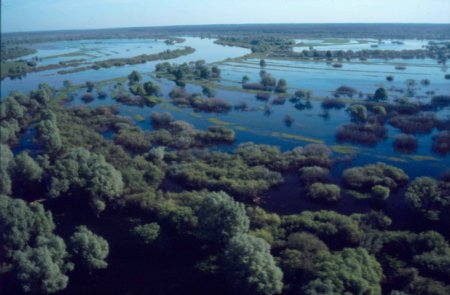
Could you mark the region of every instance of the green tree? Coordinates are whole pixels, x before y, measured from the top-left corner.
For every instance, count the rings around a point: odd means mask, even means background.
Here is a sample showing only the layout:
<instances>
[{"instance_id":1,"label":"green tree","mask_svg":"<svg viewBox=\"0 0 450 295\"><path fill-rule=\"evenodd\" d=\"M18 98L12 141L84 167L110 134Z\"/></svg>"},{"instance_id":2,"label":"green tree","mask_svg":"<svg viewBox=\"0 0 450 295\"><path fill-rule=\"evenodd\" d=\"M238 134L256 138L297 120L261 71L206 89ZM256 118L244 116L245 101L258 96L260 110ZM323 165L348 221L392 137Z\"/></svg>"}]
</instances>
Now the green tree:
<instances>
[{"instance_id":1,"label":"green tree","mask_svg":"<svg viewBox=\"0 0 450 295\"><path fill-rule=\"evenodd\" d=\"M198 211L198 221L197 234L199 238L220 243L225 243L236 234L245 233L249 230L249 220L246 214L244 204L234 201L230 196L223 192L211 192L202 202Z\"/></svg>"},{"instance_id":2,"label":"green tree","mask_svg":"<svg viewBox=\"0 0 450 295\"><path fill-rule=\"evenodd\" d=\"M155 84L149 81L143 84L144 89L146 93L146 95L151 96L159 96L161 95L161 91L158 85Z\"/></svg>"},{"instance_id":3,"label":"green tree","mask_svg":"<svg viewBox=\"0 0 450 295\"><path fill-rule=\"evenodd\" d=\"M150 244L154 242L154 241L158 239L160 232L160 227L158 223L153 222L153 223L144 224L136 226L133 229L133 234L140 238L145 244Z\"/></svg>"},{"instance_id":4,"label":"green tree","mask_svg":"<svg viewBox=\"0 0 450 295\"><path fill-rule=\"evenodd\" d=\"M38 237L36 247L27 247L22 250L15 251L12 257L13 267L13 272L19 284L24 291L30 293L53 293L65 289L69 279L66 273L73 269L73 265L67 262L68 255L64 241L60 238L56 236L51 236L50 238Z\"/></svg>"},{"instance_id":5,"label":"green tree","mask_svg":"<svg viewBox=\"0 0 450 295\"><path fill-rule=\"evenodd\" d=\"M242 84L245 84L249 82L250 80L250 78L246 75L245 74L242 78Z\"/></svg>"},{"instance_id":6,"label":"green tree","mask_svg":"<svg viewBox=\"0 0 450 295\"><path fill-rule=\"evenodd\" d=\"M141 82L143 79L142 75L138 72L139 71L134 70L128 75L128 77L130 84L133 84Z\"/></svg>"},{"instance_id":7,"label":"green tree","mask_svg":"<svg viewBox=\"0 0 450 295\"><path fill-rule=\"evenodd\" d=\"M106 202L120 195L123 189L123 183L121 173L115 169L112 165L106 162L103 156L92 153L83 148L75 148L65 153L61 158L57 159L51 170L50 197L58 197L69 191L80 190L88 194L90 198L90 204L94 211L98 213L104 210L106 206Z\"/></svg>"},{"instance_id":8,"label":"green tree","mask_svg":"<svg viewBox=\"0 0 450 295\"><path fill-rule=\"evenodd\" d=\"M36 131L36 138L48 151L52 152L56 152L61 149L62 145L59 128L58 128L55 114L49 110L45 110L42 114L42 120L37 124Z\"/></svg>"},{"instance_id":9,"label":"green tree","mask_svg":"<svg viewBox=\"0 0 450 295\"><path fill-rule=\"evenodd\" d=\"M377 89L374 94L374 100L378 101L383 100L387 100L388 96L388 94L386 90L382 87L381 87Z\"/></svg>"},{"instance_id":10,"label":"green tree","mask_svg":"<svg viewBox=\"0 0 450 295\"><path fill-rule=\"evenodd\" d=\"M305 294L352 294L381 295L381 281L383 276L382 269L378 261L363 248L347 248L342 251L328 256L324 261L319 264L317 272L317 278L308 284L305 288Z\"/></svg>"},{"instance_id":11,"label":"green tree","mask_svg":"<svg viewBox=\"0 0 450 295\"><path fill-rule=\"evenodd\" d=\"M365 122L367 119L367 109L364 105L358 104L352 104L347 110L347 111L350 115L352 119L352 121L361 122Z\"/></svg>"},{"instance_id":12,"label":"green tree","mask_svg":"<svg viewBox=\"0 0 450 295\"><path fill-rule=\"evenodd\" d=\"M42 177L43 173L43 169L39 165L27 152L22 152L15 157L11 164L10 171L11 176L12 175L13 179L22 182L33 182L40 181Z\"/></svg>"},{"instance_id":13,"label":"green tree","mask_svg":"<svg viewBox=\"0 0 450 295\"><path fill-rule=\"evenodd\" d=\"M308 196L312 199L322 200L329 201L336 201L340 199L340 187L336 185L332 184L328 184L316 182L311 185L308 189Z\"/></svg>"},{"instance_id":14,"label":"green tree","mask_svg":"<svg viewBox=\"0 0 450 295\"><path fill-rule=\"evenodd\" d=\"M11 180L8 169L13 159L13 154L8 145L2 144L0 144L0 194L2 194L7 195L11 193Z\"/></svg>"},{"instance_id":15,"label":"green tree","mask_svg":"<svg viewBox=\"0 0 450 295\"><path fill-rule=\"evenodd\" d=\"M275 89L276 92L284 93L287 92L287 81L284 79L280 79L279 78L278 83Z\"/></svg>"},{"instance_id":16,"label":"green tree","mask_svg":"<svg viewBox=\"0 0 450 295\"><path fill-rule=\"evenodd\" d=\"M261 294L268 295L281 293L283 285L283 274L280 268L276 266L275 261L270 252L270 245L262 239L246 234L238 234L230 240L225 250L224 257L224 268L225 274L232 288L239 293L244 294Z\"/></svg>"},{"instance_id":17,"label":"green tree","mask_svg":"<svg viewBox=\"0 0 450 295\"><path fill-rule=\"evenodd\" d=\"M261 59L260 62L260 67L262 68L266 67L266 61L263 59Z\"/></svg>"},{"instance_id":18,"label":"green tree","mask_svg":"<svg viewBox=\"0 0 450 295\"><path fill-rule=\"evenodd\" d=\"M109 246L107 241L103 238L95 234L84 225L82 226L78 226L73 234L70 239L70 244L72 251L76 257L79 257L83 264L90 270L99 269L105 269L108 265L106 259L109 253Z\"/></svg>"},{"instance_id":19,"label":"green tree","mask_svg":"<svg viewBox=\"0 0 450 295\"><path fill-rule=\"evenodd\" d=\"M450 195L443 194L440 189L438 181L432 178L428 177L418 177L409 186L405 195L406 200L413 208L417 210L425 217L432 220L438 220L441 214L444 210L450 206Z\"/></svg>"}]
</instances>

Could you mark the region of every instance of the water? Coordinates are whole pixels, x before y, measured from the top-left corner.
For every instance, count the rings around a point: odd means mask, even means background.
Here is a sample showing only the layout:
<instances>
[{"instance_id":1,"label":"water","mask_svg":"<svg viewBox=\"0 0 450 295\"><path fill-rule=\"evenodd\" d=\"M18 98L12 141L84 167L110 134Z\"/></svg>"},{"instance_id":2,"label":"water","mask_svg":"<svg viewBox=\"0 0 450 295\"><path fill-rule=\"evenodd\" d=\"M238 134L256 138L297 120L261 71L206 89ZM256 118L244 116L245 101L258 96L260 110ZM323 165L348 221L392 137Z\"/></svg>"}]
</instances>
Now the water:
<instances>
[{"instance_id":1,"label":"water","mask_svg":"<svg viewBox=\"0 0 450 295\"><path fill-rule=\"evenodd\" d=\"M347 39L325 40L303 40L299 39L295 41L297 45L294 49L294 51L299 52L312 46L314 49L321 50L331 50L329 51L342 50L346 51L349 50L355 51L368 50L416 50L425 48L431 40L419 40L415 39L405 40L381 40L381 42L375 39Z\"/></svg>"},{"instance_id":2,"label":"water","mask_svg":"<svg viewBox=\"0 0 450 295\"><path fill-rule=\"evenodd\" d=\"M116 44L113 40L66 41L56 42L51 44L45 43L39 46L37 56L41 57L67 53L76 52L76 47L77 42L86 48L85 54L96 54L95 58L88 60L93 61L104 59L135 56L144 53L149 54L158 53L168 49L174 49L187 46L190 46L196 49L195 53L188 55L179 57L167 61L175 63L183 63L203 59L208 63L218 62L230 58L238 57L250 53L248 49L218 45L214 43L215 39L204 39L192 37L186 37L186 42L176 45L168 46L161 41L157 41L151 40L147 41L141 40L127 39ZM62 75L56 73L62 69L31 73L21 79L12 80L7 78L1 81L1 98L7 96L11 91L16 90L26 93L37 88L40 83L45 82L51 86L58 88L62 87L64 80L70 80L75 84L82 84L89 80L94 82L126 76L133 70L137 70L143 73L149 73L154 71L155 65L163 61L154 61L143 64L133 65L128 65L120 67L104 68L97 70L91 70ZM82 56L73 56L69 57L55 57L51 58L53 64L66 59L75 59L82 58ZM118 52L111 56L104 56L108 52L113 52ZM100 51L96 53L94 51Z\"/></svg>"},{"instance_id":3,"label":"water","mask_svg":"<svg viewBox=\"0 0 450 295\"><path fill-rule=\"evenodd\" d=\"M226 114L198 113L189 108L176 108L170 102L168 94L176 85L170 81L161 79L152 81L159 84L166 100L153 108L119 105L109 96L104 99L96 99L88 104L80 100L85 90L80 90L72 101L66 104L70 107L85 105L93 106L117 105L121 115L131 118L138 114L144 117L144 121L135 123L143 129L151 130L150 116L152 112L170 112L175 119L187 121L199 129L205 130L210 126L221 122L236 131L236 144L217 147L223 151L231 151L240 143L250 141L278 146L284 151L313 142L321 142L332 147L337 145L355 148L357 154L351 163L341 163L334 168L333 173L336 180L345 168L382 161L403 169L412 178L423 176L437 177L450 166L450 154L442 158L431 151L431 136L437 132L417 136L419 148L413 155L406 155L396 152L392 146L393 139L400 131L388 125L388 138L371 148L363 146L338 143L335 137L336 129L350 121L345 109L329 111L329 116L324 119L320 101L311 100L312 108L299 111L288 101L282 105L269 105L272 111L269 116L263 112L266 102L258 101L253 94L235 90L217 89L217 96L234 105L245 101L252 111L244 112L234 110ZM291 93L300 88L311 89L316 96L332 96L335 89L342 85L352 86L365 94L374 93L377 87L383 86L390 90L390 100L406 95L394 89L406 89L406 80L416 79L415 94L425 103L431 98L427 91L444 94L450 94L450 81L443 79L447 71L431 59L415 60L379 60L343 62L343 68L336 69L322 61L296 61L268 60L265 70L277 78L286 78ZM202 59L209 63L224 61L220 66L223 80L219 82L225 86L241 87L242 76L248 75L253 82L259 81L259 60L226 61L227 58L236 58L250 52L246 49L216 45L213 40L187 37L184 43L168 47L162 40L145 40L137 39L80 41L82 52L85 56L95 54L94 60L116 57L127 57L143 53L156 53L169 48L189 46L196 48L196 53L170 60L174 64ZM151 79L150 75L158 61L143 64L87 71L63 75L57 74L55 70L29 74L21 80L4 79L1 83L1 94L4 98L11 90L19 90L25 93L36 88L39 83L45 82L57 88L61 87L64 80L71 80L75 85L90 81L99 81L127 76L132 70L137 70L144 74L144 81ZM296 175L288 175L284 184L268 193L264 199L264 207L279 213L295 213L305 209L316 210L324 206L313 203L301 196L301 191ZM55 57L55 55L81 51L76 41L38 44L39 57L51 56L46 61L56 62L80 57ZM367 201L346 198L336 205L330 206L342 213L365 212L369 208ZM33 130L29 130L21 139L21 144L15 150L33 149ZM402 208L403 204L394 196L388 203L387 211L392 213L395 208ZM189 83L186 87L189 93L201 92L201 87ZM450 108L436 112L437 117L444 119L450 115ZM284 121L286 114L294 119L293 125L287 126ZM421 79L429 79L431 83L428 87L420 84ZM394 75L394 82L386 82L386 75ZM402 71L394 70L399 63L407 68ZM103 91L112 91L113 84L104 86ZM104 137L109 139L114 135L109 131ZM354 42L349 45L361 45Z\"/></svg>"}]
</instances>

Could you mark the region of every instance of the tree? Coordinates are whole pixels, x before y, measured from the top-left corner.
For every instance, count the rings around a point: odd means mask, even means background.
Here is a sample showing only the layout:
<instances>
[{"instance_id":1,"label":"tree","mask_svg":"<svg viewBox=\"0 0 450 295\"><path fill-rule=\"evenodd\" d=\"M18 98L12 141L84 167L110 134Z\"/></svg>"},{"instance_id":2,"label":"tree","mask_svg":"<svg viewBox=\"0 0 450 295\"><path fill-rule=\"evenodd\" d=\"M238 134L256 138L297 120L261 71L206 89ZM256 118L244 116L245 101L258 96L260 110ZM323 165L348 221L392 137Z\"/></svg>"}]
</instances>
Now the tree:
<instances>
[{"instance_id":1,"label":"tree","mask_svg":"<svg viewBox=\"0 0 450 295\"><path fill-rule=\"evenodd\" d=\"M262 68L266 67L266 61L263 59L261 59L260 62L260 67Z\"/></svg>"},{"instance_id":2,"label":"tree","mask_svg":"<svg viewBox=\"0 0 450 295\"><path fill-rule=\"evenodd\" d=\"M375 164L371 164L361 167L355 167L347 169L343 172L342 177L345 186L351 190L347 191L351 193L356 197L361 198L368 198L373 197L377 198L388 192L384 191L382 195L380 187L373 188L376 186L382 186L394 191L405 185L408 182L409 178L403 170L383 163L377 163Z\"/></svg>"},{"instance_id":3,"label":"tree","mask_svg":"<svg viewBox=\"0 0 450 295\"><path fill-rule=\"evenodd\" d=\"M68 280L66 273L74 267L68 260L68 256L64 241L53 233L55 226L50 212L44 210L43 206L38 203L34 203L28 204L23 200L0 195L0 261L12 264L12 273L22 288L24 292L51 293L64 289L66 287Z\"/></svg>"},{"instance_id":4,"label":"tree","mask_svg":"<svg viewBox=\"0 0 450 295\"><path fill-rule=\"evenodd\" d=\"M27 182L37 182L41 180L43 174L43 170L35 160L26 152L22 152L16 156L12 162L10 169L10 173L14 179L22 183Z\"/></svg>"},{"instance_id":5,"label":"tree","mask_svg":"<svg viewBox=\"0 0 450 295\"><path fill-rule=\"evenodd\" d=\"M2 144L0 144L0 195L2 194L7 195L11 193L11 179L9 173L8 168L14 156L8 145Z\"/></svg>"},{"instance_id":6,"label":"tree","mask_svg":"<svg viewBox=\"0 0 450 295\"><path fill-rule=\"evenodd\" d=\"M432 220L439 220L441 214L450 204L450 195L442 194L439 185L438 181L432 178L428 177L418 177L409 186L405 195L406 200L413 208L417 210L425 217Z\"/></svg>"},{"instance_id":7,"label":"tree","mask_svg":"<svg viewBox=\"0 0 450 295\"><path fill-rule=\"evenodd\" d=\"M386 90L382 87L381 87L377 89L374 94L374 100L378 101L383 100L387 100L388 96L388 94Z\"/></svg>"},{"instance_id":8,"label":"tree","mask_svg":"<svg viewBox=\"0 0 450 295\"><path fill-rule=\"evenodd\" d=\"M287 92L287 83L285 79L281 79L277 81L279 82L278 83L275 89L276 92L284 93Z\"/></svg>"},{"instance_id":9,"label":"tree","mask_svg":"<svg viewBox=\"0 0 450 295\"><path fill-rule=\"evenodd\" d=\"M75 148L65 153L61 158L57 159L51 170L50 197L58 197L66 192L80 190L88 194L90 198L90 204L94 211L98 213L104 210L106 206L105 202L118 196L123 191L123 183L121 173L115 169L112 165L106 162L103 156L92 153L83 148Z\"/></svg>"},{"instance_id":10,"label":"tree","mask_svg":"<svg viewBox=\"0 0 450 295\"><path fill-rule=\"evenodd\" d=\"M23 291L33 293L53 293L65 289L69 279L66 273L73 269L73 265L67 262L68 255L64 241L60 238L56 236L52 236L49 238L39 237L37 241L36 247L27 247L23 250L14 251L12 258L13 266L13 272Z\"/></svg>"},{"instance_id":11,"label":"tree","mask_svg":"<svg viewBox=\"0 0 450 295\"><path fill-rule=\"evenodd\" d=\"M281 293L283 285L283 274L280 268L276 266L275 261L270 252L270 245L262 239L246 234L238 234L230 240L225 250L224 257L224 268L225 274L232 288L242 294L261 294L268 295Z\"/></svg>"},{"instance_id":12,"label":"tree","mask_svg":"<svg viewBox=\"0 0 450 295\"><path fill-rule=\"evenodd\" d=\"M105 261L109 253L109 246L107 241L103 238L95 234L84 225L82 226L78 226L73 234L70 239L70 244L73 252L75 256L79 257L84 265L90 270L99 269L105 269L108 265L106 261Z\"/></svg>"},{"instance_id":13,"label":"tree","mask_svg":"<svg viewBox=\"0 0 450 295\"><path fill-rule=\"evenodd\" d=\"M245 74L242 78L242 84L245 84L249 82L250 80L250 78L246 75Z\"/></svg>"},{"instance_id":14,"label":"tree","mask_svg":"<svg viewBox=\"0 0 450 295\"><path fill-rule=\"evenodd\" d=\"M342 251L328 256L325 260L318 265L317 278L305 286L305 294L356 294L381 295L381 280L383 276L382 269L376 258L368 254L367 250L360 248L347 248Z\"/></svg>"},{"instance_id":15,"label":"tree","mask_svg":"<svg viewBox=\"0 0 450 295\"><path fill-rule=\"evenodd\" d=\"M160 231L160 227L158 223L153 222L153 223L144 224L136 226L133 229L133 233L138 237L146 244L150 244L154 242L159 237Z\"/></svg>"},{"instance_id":16,"label":"tree","mask_svg":"<svg viewBox=\"0 0 450 295\"><path fill-rule=\"evenodd\" d=\"M317 182L311 185L308 189L308 196L312 199L322 200L327 201L336 201L340 199L340 187L336 185L332 184L328 184Z\"/></svg>"},{"instance_id":17,"label":"tree","mask_svg":"<svg viewBox=\"0 0 450 295\"><path fill-rule=\"evenodd\" d=\"M158 85L155 84L149 81L143 84L143 87L146 93L146 95L151 96L159 96L161 95L161 91Z\"/></svg>"},{"instance_id":18,"label":"tree","mask_svg":"<svg viewBox=\"0 0 450 295\"><path fill-rule=\"evenodd\" d=\"M221 72L220 68L216 67L218 66L213 66L211 69L212 74L213 78L220 78L221 76Z\"/></svg>"},{"instance_id":19,"label":"tree","mask_svg":"<svg viewBox=\"0 0 450 295\"><path fill-rule=\"evenodd\" d=\"M132 84L138 83L143 80L143 78L141 74L138 71L134 70L128 75L129 83Z\"/></svg>"},{"instance_id":20,"label":"tree","mask_svg":"<svg viewBox=\"0 0 450 295\"><path fill-rule=\"evenodd\" d=\"M42 112L41 118L42 117L41 121L37 124L36 131L36 139L50 152L56 152L63 146L61 141L59 128L58 128L55 114L50 110L46 110Z\"/></svg>"},{"instance_id":21,"label":"tree","mask_svg":"<svg viewBox=\"0 0 450 295\"><path fill-rule=\"evenodd\" d=\"M249 230L249 220L245 212L245 208L243 204L235 201L228 195L223 192L211 192L202 202L198 211L198 223L197 234L199 238L220 243L225 243L236 234L245 233Z\"/></svg>"},{"instance_id":22,"label":"tree","mask_svg":"<svg viewBox=\"0 0 450 295\"><path fill-rule=\"evenodd\" d=\"M87 88L87 92L92 92L95 86L95 83L91 81L87 81L85 84Z\"/></svg>"},{"instance_id":23,"label":"tree","mask_svg":"<svg viewBox=\"0 0 450 295\"><path fill-rule=\"evenodd\" d=\"M352 104L347 110L347 111L350 115L352 119L352 121L361 122L365 122L367 119L367 109L364 105L358 104Z\"/></svg>"},{"instance_id":24,"label":"tree","mask_svg":"<svg viewBox=\"0 0 450 295\"><path fill-rule=\"evenodd\" d=\"M282 227L286 232L288 234L302 231L306 231L316 235L322 240L337 249L347 246L351 246L358 245L363 235L363 233L359 227L358 222L349 217L333 211L327 211L323 210L315 212L305 211L300 214L283 216L282 221Z\"/></svg>"}]
</instances>

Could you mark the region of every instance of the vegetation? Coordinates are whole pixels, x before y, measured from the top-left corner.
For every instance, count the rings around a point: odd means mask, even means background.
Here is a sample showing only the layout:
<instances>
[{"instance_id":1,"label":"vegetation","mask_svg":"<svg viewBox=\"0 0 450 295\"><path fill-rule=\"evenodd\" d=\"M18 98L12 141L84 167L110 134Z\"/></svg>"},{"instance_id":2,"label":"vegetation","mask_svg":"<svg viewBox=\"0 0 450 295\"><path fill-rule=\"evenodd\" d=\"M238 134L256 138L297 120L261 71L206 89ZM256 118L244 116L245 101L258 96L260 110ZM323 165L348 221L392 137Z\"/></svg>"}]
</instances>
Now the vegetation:
<instances>
[{"instance_id":1,"label":"vegetation","mask_svg":"<svg viewBox=\"0 0 450 295\"><path fill-rule=\"evenodd\" d=\"M156 75L144 75L135 70L129 76L111 81L92 80L80 85L67 81L57 90L43 83L27 95L13 92L2 99L0 109L0 288L5 294L19 293L232 294L450 294L450 248L449 241L450 172L433 179L448 161L449 121L441 112L448 106L448 96L435 94L420 77L398 90L399 83L380 82L390 87L359 91L351 85L338 87L333 98L313 96L309 89L292 90L291 82L273 77L265 61L273 57L306 59L331 65L346 65L349 58L431 57L445 65L448 51L444 42L430 43L427 48L394 52L375 49L359 52L308 49L295 53L293 37L320 36L329 26L325 25L319 30L305 25L212 26L206 34L201 27L190 27L192 34L217 38L216 43L243 46L254 51L245 58L262 61L258 81L242 77L243 97L219 96L238 89L221 69L221 63L211 64L201 61L177 65L168 63L158 64ZM161 38L169 45L183 41L173 37L189 30L181 27L156 30L149 28L57 33L32 33L13 40L8 33L1 40L9 46L28 46L24 40L69 39L122 36ZM331 28L327 34L343 37L419 36L445 38L444 25L342 25ZM305 137L317 128L320 111L324 120L335 115L350 121L336 127L333 120L322 122L337 129L336 140L367 145L363 147L319 144L329 139ZM396 151L413 153L426 134L439 158L426 155L391 155L390 141L380 144L379 150L369 148L387 138L388 128ZM266 126L240 125L239 119L247 115L250 119L272 114ZM38 61L17 61L18 71L25 73L38 66ZM408 98L408 87L421 89L425 97ZM105 66L139 61L132 59L106 61ZM276 129L284 123L291 128L288 134ZM166 113L148 111L158 103ZM287 143L276 147L275 137L282 137ZM412 169L417 177L410 182L406 172ZM94 104L83 104L96 98L105 99ZM391 134L392 127L402 131L400 135ZM272 144L260 144L271 136ZM211 117L197 112L216 112ZM179 120L191 117L193 124ZM260 33L254 34L254 27L262 28ZM172 52L159 56L170 58ZM249 137L258 143L245 142ZM346 40L330 40L334 44Z\"/></svg>"}]
</instances>

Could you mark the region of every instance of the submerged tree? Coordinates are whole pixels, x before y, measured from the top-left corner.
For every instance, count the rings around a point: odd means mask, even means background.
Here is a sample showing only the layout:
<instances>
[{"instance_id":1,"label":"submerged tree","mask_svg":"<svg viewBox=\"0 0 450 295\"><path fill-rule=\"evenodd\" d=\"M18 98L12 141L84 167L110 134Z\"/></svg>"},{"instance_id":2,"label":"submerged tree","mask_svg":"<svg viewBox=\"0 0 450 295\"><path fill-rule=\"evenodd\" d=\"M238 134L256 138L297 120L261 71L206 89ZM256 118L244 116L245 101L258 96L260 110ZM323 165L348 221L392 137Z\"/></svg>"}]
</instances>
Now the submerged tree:
<instances>
[{"instance_id":1,"label":"submerged tree","mask_svg":"<svg viewBox=\"0 0 450 295\"><path fill-rule=\"evenodd\" d=\"M275 261L270 252L270 245L262 239L246 234L238 234L232 238L226 248L224 255L224 268L225 274L231 286L236 292L244 294L260 294L269 295L281 293L283 285L283 274L280 268L276 266Z\"/></svg>"},{"instance_id":2,"label":"submerged tree","mask_svg":"<svg viewBox=\"0 0 450 295\"><path fill-rule=\"evenodd\" d=\"M197 233L200 238L203 239L220 243L224 243L237 234L246 233L249 228L249 220L246 214L244 204L234 201L230 196L223 192L211 192L203 201L198 212L198 224Z\"/></svg>"},{"instance_id":3,"label":"submerged tree","mask_svg":"<svg viewBox=\"0 0 450 295\"><path fill-rule=\"evenodd\" d=\"M74 148L57 160L51 170L50 197L58 197L70 191L82 191L89 194L91 207L98 213L104 210L106 206L105 202L116 197L122 192L123 184L121 173L115 169L112 165L106 162L103 156L96 155L83 148Z\"/></svg>"},{"instance_id":4,"label":"submerged tree","mask_svg":"<svg viewBox=\"0 0 450 295\"><path fill-rule=\"evenodd\" d=\"M411 184L408 188L405 196L406 200L412 207L420 212L425 217L432 220L439 220L441 213L443 213L445 209L450 207L450 195L447 195L440 190L439 182L432 178L428 177L417 177Z\"/></svg>"},{"instance_id":5,"label":"submerged tree","mask_svg":"<svg viewBox=\"0 0 450 295\"><path fill-rule=\"evenodd\" d=\"M305 288L305 293L309 295L316 294L356 294L381 295L381 280L383 276L382 269L378 261L363 248L347 248L342 251L328 256L319 264L317 274L318 278L310 282Z\"/></svg>"},{"instance_id":6,"label":"submerged tree","mask_svg":"<svg viewBox=\"0 0 450 295\"><path fill-rule=\"evenodd\" d=\"M102 237L97 235L92 232L85 226L78 226L75 232L70 239L70 244L73 252L75 256L79 257L83 264L90 270L99 269L105 269L109 264L105 261L109 253L109 246L107 241Z\"/></svg>"}]
</instances>

